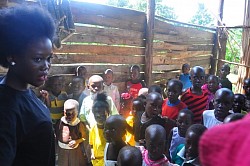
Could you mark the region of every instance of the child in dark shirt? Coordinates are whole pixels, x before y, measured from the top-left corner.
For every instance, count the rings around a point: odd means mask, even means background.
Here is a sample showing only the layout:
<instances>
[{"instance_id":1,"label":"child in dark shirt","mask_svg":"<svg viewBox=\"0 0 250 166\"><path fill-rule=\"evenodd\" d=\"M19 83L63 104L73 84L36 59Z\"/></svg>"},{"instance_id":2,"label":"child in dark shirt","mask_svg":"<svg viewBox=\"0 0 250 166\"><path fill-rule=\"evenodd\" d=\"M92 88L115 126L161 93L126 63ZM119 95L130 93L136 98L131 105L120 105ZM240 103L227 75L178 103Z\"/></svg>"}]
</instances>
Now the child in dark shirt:
<instances>
[{"instance_id":1,"label":"child in dark shirt","mask_svg":"<svg viewBox=\"0 0 250 166\"><path fill-rule=\"evenodd\" d=\"M243 88L245 92L245 98L246 96L245 101L245 108L247 112L250 112L250 78L248 78L244 80Z\"/></svg>"},{"instance_id":2,"label":"child in dark shirt","mask_svg":"<svg viewBox=\"0 0 250 166\"><path fill-rule=\"evenodd\" d=\"M228 64L224 64L221 69L220 72L220 83L222 88L227 88L231 90L232 90L232 84L227 77L228 74L230 74L230 66Z\"/></svg>"},{"instance_id":3,"label":"child in dark shirt","mask_svg":"<svg viewBox=\"0 0 250 166\"><path fill-rule=\"evenodd\" d=\"M234 113L238 113L247 114L247 113L248 112L244 111L245 107L245 96L242 94L235 94L234 97L233 105L232 106L232 110Z\"/></svg>"}]
</instances>

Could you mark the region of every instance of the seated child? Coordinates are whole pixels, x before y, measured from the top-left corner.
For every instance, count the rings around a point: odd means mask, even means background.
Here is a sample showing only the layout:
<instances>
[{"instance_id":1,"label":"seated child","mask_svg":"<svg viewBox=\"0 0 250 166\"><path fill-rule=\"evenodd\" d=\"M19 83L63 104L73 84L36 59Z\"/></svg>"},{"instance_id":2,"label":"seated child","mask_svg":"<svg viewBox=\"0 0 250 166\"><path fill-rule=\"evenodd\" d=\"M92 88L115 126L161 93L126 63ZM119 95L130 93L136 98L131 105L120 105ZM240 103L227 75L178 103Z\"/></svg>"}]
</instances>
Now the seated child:
<instances>
[{"instance_id":1,"label":"seated child","mask_svg":"<svg viewBox=\"0 0 250 166\"><path fill-rule=\"evenodd\" d=\"M106 141L104 135L104 126L107 116L108 118L109 112L109 105L107 101L107 97L106 94L102 93L98 94L95 100L94 101L92 109L94 115L95 121L96 119L96 124L91 128L89 136L89 143L91 147L91 158L93 166L103 166L104 164L104 151L106 143Z\"/></svg>"},{"instance_id":2,"label":"seated child","mask_svg":"<svg viewBox=\"0 0 250 166\"><path fill-rule=\"evenodd\" d=\"M89 129L93 127L96 123L93 112L92 111L93 102L97 94L103 91L103 79L101 76L97 75L94 75L89 78L89 87L91 91L90 95L83 99L82 105L80 109L80 114L79 116L81 121L85 123L87 128ZM118 114L118 112L113 101L111 97L108 96L107 98L107 102L109 103L110 110L110 114L113 115Z\"/></svg>"},{"instance_id":3,"label":"seated child","mask_svg":"<svg viewBox=\"0 0 250 166\"><path fill-rule=\"evenodd\" d=\"M142 155L139 149L135 147L131 146L126 146L122 148L119 152L117 162L118 166L141 166L142 164Z\"/></svg>"},{"instance_id":4,"label":"seated child","mask_svg":"<svg viewBox=\"0 0 250 166\"><path fill-rule=\"evenodd\" d=\"M83 92L85 87L84 85L85 81L83 77L75 76L74 76L72 80L71 86L72 94L71 94L67 97L77 100L79 104L79 107L80 109L84 98L88 96Z\"/></svg>"},{"instance_id":5,"label":"seated child","mask_svg":"<svg viewBox=\"0 0 250 166\"><path fill-rule=\"evenodd\" d=\"M160 125L156 124L155 124L148 126L145 132L146 148L146 149L142 146L139 147L141 151L143 160L142 166L154 166L152 165L159 166L171 166L176 164L171 164L167 158L164 154L165 147L166 133L165 129Z\"/></svg>"},{"instance_id":6,"label":"seated child","mask_svg":"<svg viewBox=\"0 0 250 166\"><path fill-rule=\"evenodd\" d=\"M244 112L245 106L245 96L242 94L236 94L235 93L232 107L232 111L235 113L239 113L246 114L248 113L245 111Z\"/></svg>"},{"instance_id":7,"label":"seated child","mask_svg":"<svg viewBox=\"0 0 250 166\"><path fill-rule=\"evenodd\" d=\"M106 144L104 152L104 160L105 166L114 166L117 164L117 160L120 149L127 145L126 144L123 140L123 138L126 132L126 127L127 125L125 119L120 115L111 115L111 116L107 118L104 130L105 132L105 137L108 143Z\"/></svg>"},{"instance_id":8,"label":"seated child","mask_svg":"<svg viewBox=\"0 0 250 166\"><path fill-rule=\"evenodd\" d=\"M160 94L156 92L152 92L147 95L146 100L145 112L144 112L141 117L141 121L140 134L139 141L143 146L145 139L145 131L147 127L153 124L158 124L164 127L165 127L166 123L165 119L161 118L161 109L163 101L161 94Z\"/></svg>"},{"instance_id":9,"label":"seated child","mask_svg":"<svg viewBox=\"0 0 250 166\"><path fill-rule=\"evenodd\" d=\"M206 127L200 124L194 124L190 126L187 131L185 137L186 142L184 147L177 152L176 153L173 159L173 162L179 165L200 166L201 166L199 158L199 153L198 149L199 145L199 141L202 135L207 129Z\"/></svg>"},{"instance_id":10,"label":"seated child","mask_svg":"<svg viewBox=\"0 0 250 166\"><path fill-rule=\"evenodd\" d=\"M203 91L207 91L208 96L208 100L206 108L207 110L211 110L214 109L213 102L214 97L215 93L219 88L220 90L219 81L218 77L214 75L210 75L207 80L207 83L205 84L201 87Z\"/></svg>"},{"instance_id":11,"label":"seated child","mask_svg":"<svg viewBox=\"0 0 250 166\"><path fill-rule=\"evenodd\" d=\"M65 165L65 163L69 163L67 164L72 165L78 166L87 164L86 161L83 156L87 154L83 154L82 148L84 148L82 143L86 138L86 130L85 126L81 123L79 119L77 118L79 105L77 101L72 99L69 99L65 101L64 106L64 115L59 121L59 122L56 127L55 131L58 142L59 149L58 150L58 165Z\"/></svg>"},{"instance_id":12,"label":"seated child","mask_svg":"<svg viewBox=\"0 0 250 166\"><path fill-rule=\"evenodd\" d=\"M51 116L52 122L54 125L60 120L63 115L63 109L64 103L68 98L67 92L63 91L64 83L63 77L59 75L54 75L56 76L49 77L48 81L48 85L50 90L48 92L44 90L42 90L42 95L45 100L45 103L50 110L50 114Z\"/></svg>"},{"instance_id":13,"label":"seated child","mask_svg":"<svg viewBox=\"0 0 250 166\"><path fill-rule=\"evenodd\" d=\"M113 71L111 69L107 69L106 71L105 69L104 76L104 81L103 85L104 87L104 91L108 94L106 95L110 96L115 104L116 107L119 112L120 110L120 94L117 86L116 86L112 83L113 81Z\"/></svg>"},{"instance_id":14,"label":"seated child","mask_svg":"<svg viewBox=\"0 0 250 166\"><path fill-rule=\"evenodd\" d=\"M182 73L179 78L179 79L182 83L183 84L183 88L182 91L184 91L191 87L192 87L192 83L190 79L190 73L189 75L190 68L189 64L183 64L182 67Z\"/></svg>"},{"instance_id":15,"label":"seated child","mask_svg":"<svg viewBox=\"0 0 250 166\"><path fill-rule=\"evenodd\" d=\"M187 109L184 109L179 112L176 122L177 120L177 127L174 127L171 131L168 137L167 144L167 155L169 159L172 159L173 154L176 150L176 149L180 144L184 144L185 142L185 135L188 128L190 126L193 124L194 115L191 111Z\"/></svg>"},{"instance_id":16,"label":"seated child","mask_svg":"<svg viewBox=\"0 0 250 166\"><path fill-rule=\"evenodd\" d=\"M221 69L220 72L220 81L219 79L222 88L227 88L231 90L232 90L232 84L227 77L228 74L230 74L230 66L228 64L224 64Z\"/></svg>"},{"instance_id":17,"label":"seated child","mask_svg":"<svg viewBox=\"0 0 250 166\"><path fill-rule=\"evenodd\" d=\"M224 124L235 121L239 120L244 118L245 115L241 113L233 113L229 115L224 119L223 124L224 122Z\"/></svg>"},{"instance_id":18,"label":"seated child","mask_svg":"<svg viewBox=\"0 0 250 166\"><path fill-rule=\"evenodd\" d=\"M163 117L167 117L171 122L172 120L172 125L173 127L176 126L176 120L180 110L187 108L186 104L181 101L178 99L182 92L182 85L181 81L174 79L173 79L169 81L167 85L167 98L163 101L162 110L162 115Z\"/></svg>"},{"instance_id":19,"label":"seated child","mask_svg":"<svg viewBox=\"0 0 250 166\"><path fill-rule=\"evenodd\" d=\"M245 92L245 108L246 112L250 112L250 78L244 80L243 88Z\"/></svg>"},{"instance_id":20,"label":"seated child","mask_svg":"<svg viewBox=\"0 0 250 166\"><path fill-rule=\"evenodd\" d=\"M191 74L191 80L193 84L191 88L187 89L187 91L182 95L181 100L183 102L187 105L188 109L190 109L194 114L194 123L201 123L202 115L202 114L206 109L208 97L207 92L202 91L201 87L204 83L205 79L205 73L204 68L199 66L194 66L196 67L193 67L190 74Z\"/></svg>"},{"instance_id":21,"label":"seated child","mask_svg":"<svg viewBox=\"0 0 250 166\"><path fill-rule=\"evenodd\" d=\"M208 128L210 128L216 125L222 124L225 118L230 114L229 111L232 107L234 96L233 92L227 88L222 88L216 91L218 92L215 93L214 104L214 110L207 110L203 112L203 125Z\"/></svg>"}]
</instances>

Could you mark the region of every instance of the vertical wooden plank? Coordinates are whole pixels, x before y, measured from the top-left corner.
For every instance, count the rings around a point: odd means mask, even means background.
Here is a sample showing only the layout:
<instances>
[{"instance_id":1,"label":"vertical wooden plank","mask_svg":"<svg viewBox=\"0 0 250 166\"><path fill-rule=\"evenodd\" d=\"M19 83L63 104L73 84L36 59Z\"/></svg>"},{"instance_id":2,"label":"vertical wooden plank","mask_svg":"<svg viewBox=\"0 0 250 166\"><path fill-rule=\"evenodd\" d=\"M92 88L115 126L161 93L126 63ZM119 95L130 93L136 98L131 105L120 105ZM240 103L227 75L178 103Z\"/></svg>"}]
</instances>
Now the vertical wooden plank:
<instances>
[{"instance_id":1,"label":"vertical wooden plank","mask_svg":"<svg viewBox=\"0 0 250 166\"><path fill-rule=\"evenodd\" d=\"M147 17L146 34L146 41L145 58L145 78L147 86L151 85L152 81L152 73L153 55L153 41L154 35L153 31L154 27L155 11L155 0L148 0L147 7Z\"/></svg>"}]
</instances>

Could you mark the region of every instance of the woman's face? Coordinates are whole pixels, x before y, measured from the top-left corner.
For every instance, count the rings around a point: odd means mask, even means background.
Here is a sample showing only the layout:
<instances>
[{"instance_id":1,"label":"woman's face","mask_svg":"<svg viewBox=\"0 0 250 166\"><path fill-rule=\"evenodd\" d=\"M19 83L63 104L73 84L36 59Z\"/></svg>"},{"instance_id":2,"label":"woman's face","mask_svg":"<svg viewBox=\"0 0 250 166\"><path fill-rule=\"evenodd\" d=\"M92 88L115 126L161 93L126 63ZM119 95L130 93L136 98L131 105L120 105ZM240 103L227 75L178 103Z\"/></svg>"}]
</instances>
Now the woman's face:
<instances>
[{"instance_id":1,"label":"woman's face","mask_svg":"<svg viewBox=\"0 0 250 166\"><path fill-rule=\"evenodd\" d=\"M30 84L34 86L38 87L44 84L47 79L48 72L50 68L52 55L53 53L51 40L47 38L41 38L32 42L28 45L24 55L18 55L13 57L13 60L16 64L12 67L11 71L15 74L17 81L16 85L17 87L16 88L21 90L27 88L27 84Z\"/></svg>"}]
</instances>

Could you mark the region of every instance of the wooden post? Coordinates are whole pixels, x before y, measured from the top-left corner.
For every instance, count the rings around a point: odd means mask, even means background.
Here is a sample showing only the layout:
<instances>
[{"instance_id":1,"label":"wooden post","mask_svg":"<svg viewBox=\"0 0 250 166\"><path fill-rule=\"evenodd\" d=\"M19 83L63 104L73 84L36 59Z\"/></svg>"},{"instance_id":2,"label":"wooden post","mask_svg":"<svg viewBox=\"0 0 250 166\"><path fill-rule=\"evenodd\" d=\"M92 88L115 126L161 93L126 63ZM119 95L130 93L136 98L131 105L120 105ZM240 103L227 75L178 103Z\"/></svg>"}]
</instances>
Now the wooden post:
<instances>
[{"instance_id":1,"label":"wooden post","mask_svg":"<svg viewBox=\"0 0 250 166\"><path fill-rule=\"evenodd\" d=\"M155 10L155 0L148 0L147 7L147 17L146 34L146 39L145 56L145 77L146 85L149 86L152 84L152 74L153 56L153 45L154 31L153 33L154 28Z\"/></svg>"},{"instance_id":2,"label":"wooden post","mask_svg":"<svg viewBox=\"0 0 250 166\"><path fill-rule=\"evenodd\" d=\"M224 61L226 53L227 36L225 32L225 28L217 28L217 37L218 45L217 43L218 53L218 59L223 59ZM220 0L219 3L219 7L218 16L220 19L219 21L218 19L217 25L219 26L223 26L222 22L223 18L223 14L224 0ZM217 64L217 75L218 75L221 68L223 64L223 62L222 61L218 61Z\"/></svg>"}]
</instances>

